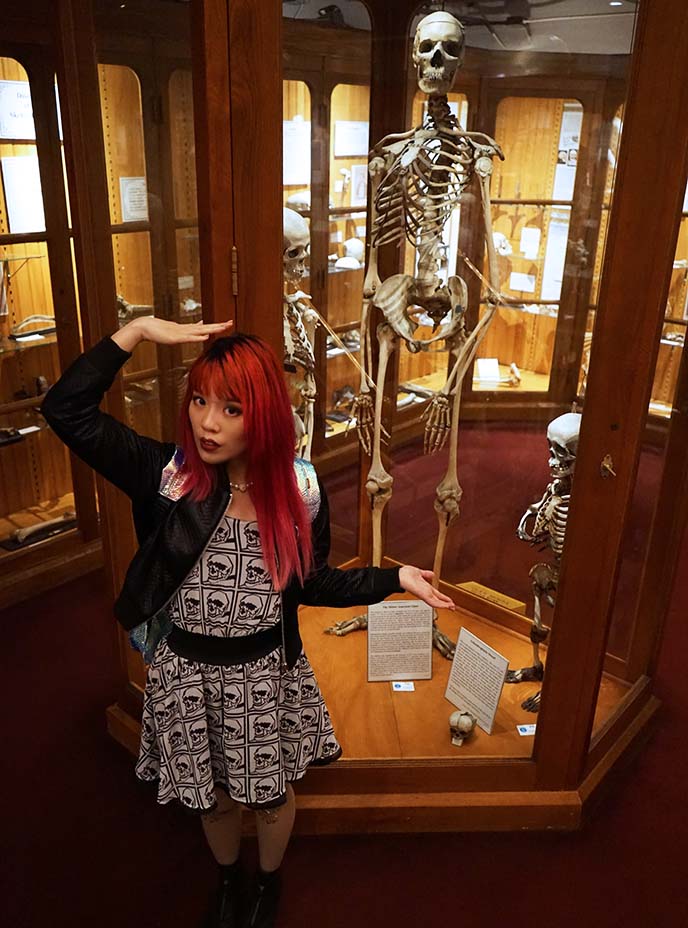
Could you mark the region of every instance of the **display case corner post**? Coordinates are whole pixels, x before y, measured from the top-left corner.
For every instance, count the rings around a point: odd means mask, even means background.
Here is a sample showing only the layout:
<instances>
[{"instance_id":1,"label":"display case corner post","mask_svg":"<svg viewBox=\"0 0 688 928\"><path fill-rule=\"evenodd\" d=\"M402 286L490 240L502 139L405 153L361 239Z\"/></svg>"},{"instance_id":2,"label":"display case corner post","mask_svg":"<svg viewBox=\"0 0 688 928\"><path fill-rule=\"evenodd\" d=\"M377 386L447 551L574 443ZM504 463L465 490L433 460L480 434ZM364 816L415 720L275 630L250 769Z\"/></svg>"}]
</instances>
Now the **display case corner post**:
<instances>
[{"instance_id":1,"label":"display case corner post","mask_svg":"<svg viewBox=\"0 0 688 928\"><path fill-rule=\"evenodd\" d=\"M536 744L539 780L542 788L577 788L584 770L601 678L621 553L621 543L629 509L646 422L651 387L676 241L676 225L686 185L686 158L677 172L675 152L688 150L688 124L683 117L688 106L688 58L683 51L688 40L688 7L674 0L642 5L633 58L625 123L619 154L617 184L612 206L588 385L588 406L582 428L576 466L576 485L586 486L586 494L575 498L567 528L567 551L576 551L576 558L564 558L557 598L557 608ZM646 295L645 312L630 320L627 307L637 302L639 292ZM600 463L608 453L617 466L613 479L604 475ZM595 547L589 544L589 532L592 525L606 526ZM635 353L630 357L617 336L620 330L634 343ZM647 137L654 138L652 149L647 147ZM584 677L576 669L587 668Z\"/></svg>"},{"instance_id":2,"label":"display case corner post","mask_svg":"<svg viewBox=\"0 0 688 928\"><path fill-rule=\"evenodd\" d=\"M233 185L233 200L235 216L235 242L238 253L238 272L237 321L240 329L260 333L281 357L283 351L282 296L283 292L282 257L282 6L275 1L258 5L250 0L232 0L229 6L229 38L231 50L229 60L230 100L232 135L232 169L239 182ZM257 60L261 60L261 68L254 66Z\"/></svg>"},{"instance_id":3,"label":"display case corner post","mask_svg":"<svg viewBox=\"0 0 688 928\"><path fill-rule=\"evenodd\" d=\"M235 239L232 187L233 179L231 152L230 89L228 0L192 0L191 25L195 148L199 227L200 271L204 322L213 322L237 318L236 289L233 270Z\"/></svg>"}]
</instances>

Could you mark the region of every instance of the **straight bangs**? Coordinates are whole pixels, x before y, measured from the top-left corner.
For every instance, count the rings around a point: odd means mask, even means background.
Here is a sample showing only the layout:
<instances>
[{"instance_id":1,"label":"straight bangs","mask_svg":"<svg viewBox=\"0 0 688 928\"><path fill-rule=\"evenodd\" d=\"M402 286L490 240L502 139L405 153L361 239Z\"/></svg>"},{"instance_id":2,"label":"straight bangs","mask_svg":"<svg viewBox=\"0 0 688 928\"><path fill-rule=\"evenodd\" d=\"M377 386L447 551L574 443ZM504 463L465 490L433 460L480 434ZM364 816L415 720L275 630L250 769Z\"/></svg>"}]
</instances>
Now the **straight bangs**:
<instances>
[{"instance_id":1,"label":"straight bangs","mask_svg":"<svg viewBox=\"0 0 688 928\"><path fill-rule=\"evenodd\" d=\"M265 564L277 589L284 589L294 573L302 581L312 565L311 525L298 487L294 470L294 452L295 440L293 415L280 363L269 344L254 336L238 334L216 340L191 366L180 418L180 441L185 457L181 473L185 475L184 490L196 502L204 499L217 487L219 465L206 465L198 454L187 409L194 393L236 401L241 405L247 446L247 473L254 486L251 495L256 511Z\"/></svg>"}]
</instances>

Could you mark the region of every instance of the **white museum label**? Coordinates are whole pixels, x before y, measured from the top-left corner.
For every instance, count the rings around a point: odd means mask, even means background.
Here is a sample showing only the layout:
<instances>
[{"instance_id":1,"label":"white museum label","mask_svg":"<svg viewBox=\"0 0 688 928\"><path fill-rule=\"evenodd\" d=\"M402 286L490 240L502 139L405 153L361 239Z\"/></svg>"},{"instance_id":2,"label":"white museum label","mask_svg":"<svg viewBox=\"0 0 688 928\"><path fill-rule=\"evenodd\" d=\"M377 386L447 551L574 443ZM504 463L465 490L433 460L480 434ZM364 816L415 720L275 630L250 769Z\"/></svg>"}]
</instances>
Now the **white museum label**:
<instances>
[{"instance_id":1,"label":"white museum label","mask_svg":"<svg viewBox=\"0 0 688 928\"><path fill-rule=\"evenodd\" d=\"M283 120L283 185L287 186L302 185L310 186L311 176L311 122L305 120L299 115L290 120Z\"/></svg>"},{"instance_id":2,"label":"white museum label","mask_svg":"<svg viewBox=\"0 0 688 928\"><path fill-rule=\"evenodd\" d=\"M334 157L367 157L369 150L369 123L362 121L336 120L335 126Z\"/></svg>"},{"instance_id":3,"label":"white museum label","mask_svg":"<svg viewBox=\"0 0 688 928\"><path fill-rule=\"evenodd\" d=\"M523 724L517 726L517 731L520 736L531 736L535 735L536 728L536 724Z\"/></svg>"},{"instance_id":4,"label":"white museum label","mask_svg":"<svg viewBox=\"0 0 688 928\"><path fill-rule=\"evenodd\" d=\"M461 628L446 690L445 697L459 709L467 710L476 716L478 724L487 734L491 733L508 666L509 661L465 628Z\"/></svg>"},{"instance_id":5,"label":"white museum label","mask_svg":"<svg viewBox=\"0 0 688 928\"><path fill-rule=\"evenodd\" d=\"M366 206L367 198L368 167L366 163L351 166L351 189L350 204L353 206ZM364 228L363 236L365 233L365 225Z\"/></svg>"},{"instance_id":6,"label":"white museum label","mask_svg":"<svg viewBox=\"0 0 688 928\"><path fill-rule=\"evenodd\" d=\"M6 156L1 158L2 180L5 192L9 232L13 234L40 232L45 231L45 221L38 158L37 154L22 156Z\"/></svg>"},{"instance_id":7,"label":"white museum label","mask_svg":"<svg viewBox=\"0 0 688 928\"><path fill-rule=\"evenodd\" d=\"M393 691L398 692L411 692L415 691L415 686L414 682L410 681L394 681L392 684Z\"/></svg>"},{"instance_id":8,"label":"white museum label","mask_svg":"<svg viewBox=\"0 0 688 928\"><path fill-rule=\"evenodd\" d=\"M513 272L510 274L509 285L509 289L525 293L534 293L536 289L536 276L519 272Z\"/></svg>"},{"instance_id":9,"label":"white museum label","mask_svg":"<svg viewBox=\"0 0 688 928\"><path fill-rule=\"evenodd\" d=\"M433 608L420 600L392 600L368 606L368 682L387 681L397 682L432 678L432 628Z\"/></svg>"},{"instance_id":10,"label":"white museum label","mask_svg":"<svg viewBox=\"0 0 688 928\"><path fill-rule=\"evenodd\" d=\"M124 222L148 220L148 209L146 177L119 177L122 220Z\"/></svg>"},{"instance_id":11,"label":"white museum label","mask_svg":"<svg viewBox=\"0 0 688 928\"><path fill-rule=\"evenodd\" d=\"M497 358L478 358L476 361L477 380L482 382L499 383L500 377L499 363Z\"/></svg>"},{"instance_id":12,"label":"white museum label","mask_svg":"<svg viewBox=\"0 0 688 928\"><path fill-rule=\"evenodd\" d=\"M35 131L29 81L0 80L0 138L8 139L35 140Z\"/></svg>"},{"instance_id":13,"label":"white museum label","mask_svg":"<svg viewBox=\"0 0 688 928\"><path fill-rule=\"evenodd\" d=\"M535 260L537 259L541 238L541 230L536 227L526 227L522 228L520 239L520 249L523 256L529 260Z\"/></svg>"}]
</instances>

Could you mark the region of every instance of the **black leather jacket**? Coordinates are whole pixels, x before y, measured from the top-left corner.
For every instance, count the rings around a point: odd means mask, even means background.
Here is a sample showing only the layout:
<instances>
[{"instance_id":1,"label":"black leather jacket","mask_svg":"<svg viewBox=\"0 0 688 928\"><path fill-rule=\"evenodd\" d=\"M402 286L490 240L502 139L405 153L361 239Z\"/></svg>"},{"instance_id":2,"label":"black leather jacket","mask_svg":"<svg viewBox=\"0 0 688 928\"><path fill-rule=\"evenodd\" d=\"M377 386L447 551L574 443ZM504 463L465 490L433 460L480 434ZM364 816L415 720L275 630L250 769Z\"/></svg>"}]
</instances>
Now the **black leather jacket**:
<instances>
[{"instance_id":1,"label":"black leather jacket","mask_svg":"<svg viewBox=\"0 0 688 928\"><path fill-rule=\"evenodd\" d=\"M55 433L79 457L130 497L139 548L129 567L115 606L115 616L128 631L150 620L171 600L204 550L232 497L225 468L219 468L217 488L203 502L193 502L185 496L175 501L159 493L162 471L175 453L175 445L143 436L101 411L98 406L122 365L132 356L107 336L73 363L47 394L40 410ZM297 614L299 604L332 607L366 605L378 602L392 593L403 591L399 583L398 568L357 568L344 571L327 565L330 546L329 509L325 490L320 483L320 507L312 523L314 567L302 586L295 577L281 594L286 660L292 667L302 650Z\"/></svg>"}]
</instances>

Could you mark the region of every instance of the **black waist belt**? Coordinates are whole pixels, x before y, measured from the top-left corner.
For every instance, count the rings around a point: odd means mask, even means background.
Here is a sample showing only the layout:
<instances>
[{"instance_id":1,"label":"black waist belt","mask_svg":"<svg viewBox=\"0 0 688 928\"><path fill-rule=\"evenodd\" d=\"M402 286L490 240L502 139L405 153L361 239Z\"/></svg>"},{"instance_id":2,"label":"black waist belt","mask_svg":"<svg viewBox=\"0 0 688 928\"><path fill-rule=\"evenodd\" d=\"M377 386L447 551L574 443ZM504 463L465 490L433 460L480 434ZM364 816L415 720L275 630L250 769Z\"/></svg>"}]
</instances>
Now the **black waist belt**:
<instances>
[{"instance_id":1,"label":"black waist belt","mask_svg":"<svg viewBox=\"0 0 688 928\"><path fill-rule=\"evenodd\" d=\"M246 636L223 637L199 634L187 631L176 625L172 625L172 630L166 640L171 651L179 656L190 660L217 665L240 664L255 660L266 655L280 646L282 642L281 622L265 630Z\"/></svg>"}]
</instances>

